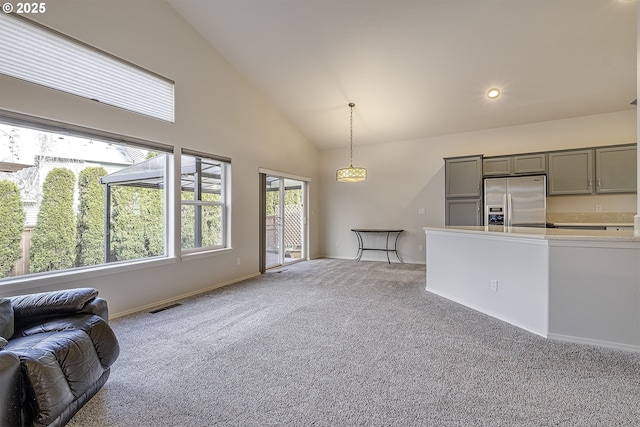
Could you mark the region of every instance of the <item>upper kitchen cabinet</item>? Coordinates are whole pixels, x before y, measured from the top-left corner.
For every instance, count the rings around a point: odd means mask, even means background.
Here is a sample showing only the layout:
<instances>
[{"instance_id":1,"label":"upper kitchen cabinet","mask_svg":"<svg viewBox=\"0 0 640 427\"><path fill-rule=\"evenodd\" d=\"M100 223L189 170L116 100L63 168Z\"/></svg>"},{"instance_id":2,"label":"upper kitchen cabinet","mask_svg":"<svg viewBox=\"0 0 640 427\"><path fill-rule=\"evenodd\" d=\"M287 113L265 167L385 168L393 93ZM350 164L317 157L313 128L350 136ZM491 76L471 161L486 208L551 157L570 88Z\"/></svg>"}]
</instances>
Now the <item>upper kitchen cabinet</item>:
<instances>
[{"instance_id":1,"label":"upper kitchen cabinet","mask_svg":"<svg viewBox=\"0 0 640 427\"><path fill-rule=\"evenodd\" d=\"M617 146L597 148L595 151L596 171L596 193L635 193L637 190L637 148L635 144L633 145Z\"/></svg>"},{"instance_id":2,"label":"upper kitchen cabinet","mask_svg":"<svg viewBox=\"0 0 640 427\"><path fill-rule=\"evenodd\" d=\"M531 154L514 155L513 160L513 170L514 174L529 174L546 173L547 169L547 153L533 153Z\"/></svg>"},{"instance_id":3,"label":"upper kitchen cabinet","mask_svg":"<svg viewBox=\"0 0 640 427\"><path fill-rule=\"evenodd\" d=\"M510 175L513 171L513 156L505 156L503 157L489 157L483 158L483 176L499 176Z\"/></svg>"},{"instance_id":4,"label":"upper kitchen cabinet","mask_svg":"<svg viewBox=\"0 0 640 427\"><path fill-rule=\"evenodd\" d=\"M483 157L483 174L485 177L490 176L501 176L531 174L544 174L547 170L547 153L532 153L528 154L523 154L508 156Z\"/></svg>"},{"instance_id":5,"label":"upper kitchen cabinet","mask_svg":"<svg viewBox=\"0 0 640 427\"><path fill-rule=\"evenodd\" d=\"M467 156L467 157L445 158L445 198L473 198L482 196L482 156Z\"/></svg>"},{"instance_id":6,"label":"upper kitchen cabinet","mask_svg":"<svg viewBox=\"0 0 640 427\"><path fill-rule=\"evenodd\" d=\"M583 150L575 150L552 152L548 153L549 170L548 171L548 195L554 195L583 194L593 194L593 150L589 149Z\"/></svg>"}]
</instances>

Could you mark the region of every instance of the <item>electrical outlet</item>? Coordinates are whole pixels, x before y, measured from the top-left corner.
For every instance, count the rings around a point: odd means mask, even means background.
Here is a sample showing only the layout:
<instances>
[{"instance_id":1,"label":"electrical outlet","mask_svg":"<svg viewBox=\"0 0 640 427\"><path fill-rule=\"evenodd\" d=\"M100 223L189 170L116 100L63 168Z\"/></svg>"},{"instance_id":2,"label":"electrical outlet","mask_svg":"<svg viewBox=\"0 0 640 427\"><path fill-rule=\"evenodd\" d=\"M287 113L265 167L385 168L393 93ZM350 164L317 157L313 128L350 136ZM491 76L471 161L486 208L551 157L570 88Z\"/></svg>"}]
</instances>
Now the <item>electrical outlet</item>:
<instances>
[{"instance_id":1,"label":"electrical outlet","mask_svg":"<svg viewBox=\"0 0 640 427\"><path fill-rule=\"evenodd\" d=\"M335 245L336 248L339 248L340 246L340 242L336 242Z\"/></svg>"},{"instance_id":2,"label":"electrical outlet","mask_svg":"<svg viewBox=\"0 0 640 427\"><path fill-rule=\"evenodd\" d=\"M427 214L426 213L426 209L424 208L419 208L418 210L418 214L423 215Z\"/></svg>"},{"instance_id":3,"label":"electrical outlet","mask_svg":"<svg viewBox=\"0 0 640 427\"><path fill-rule=\"evenodd\" d=\"M490 285L490 289L495 292L499 291L498 290L498 281L494 279L495 280L491 280Z\"/></svg>"},{"instance_id":4,"label":"electrical outlet","mask_svg":"<svg viewBox=\"0 0 640 427\"><path fill-rule=\"evenodd\" d=\"M421 253L424 249L424 246L422 244L418 246L418 249Z\"/></svg>"},{"instance_id":5,"label":"electrical outlet","mask_svg":"<svg viewBox=\"0 0 640 427\"><path fill-rule=\"evenodd\" d=\"M602 205L598 204L596 204L595 207L595 211L597 212L601 212L602 210Z\"/></svg>"},{"instance_id":6,"label":"electrical outlet","mask_svg":"<svg viewBox=\"0 0 640 427\"><path fill-rule=\"evenodd\" d=\"M236 264L239 265L241 264L241 259L238 257L236 260Z\"/></svg>"}]
</instances>

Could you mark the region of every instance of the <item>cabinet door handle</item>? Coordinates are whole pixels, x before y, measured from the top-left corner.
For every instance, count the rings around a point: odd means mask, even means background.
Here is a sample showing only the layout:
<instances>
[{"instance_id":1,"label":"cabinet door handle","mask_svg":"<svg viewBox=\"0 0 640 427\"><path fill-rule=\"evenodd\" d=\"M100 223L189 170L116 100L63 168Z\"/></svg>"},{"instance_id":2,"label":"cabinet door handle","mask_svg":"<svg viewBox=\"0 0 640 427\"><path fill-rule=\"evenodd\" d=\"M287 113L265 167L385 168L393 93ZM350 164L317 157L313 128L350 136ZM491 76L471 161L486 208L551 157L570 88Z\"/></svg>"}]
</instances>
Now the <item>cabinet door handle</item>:
<instances>
[{"instance_id":1,"label":"cabinet door handle","mask_svg":"<svg viewBox=\"0 0 640 427\"><path fill-rule=\"evenodd\" d=\"M591 188L592 186L592 180L590 179L588 179L588 188Z\"/></svg>"}]
</instances>

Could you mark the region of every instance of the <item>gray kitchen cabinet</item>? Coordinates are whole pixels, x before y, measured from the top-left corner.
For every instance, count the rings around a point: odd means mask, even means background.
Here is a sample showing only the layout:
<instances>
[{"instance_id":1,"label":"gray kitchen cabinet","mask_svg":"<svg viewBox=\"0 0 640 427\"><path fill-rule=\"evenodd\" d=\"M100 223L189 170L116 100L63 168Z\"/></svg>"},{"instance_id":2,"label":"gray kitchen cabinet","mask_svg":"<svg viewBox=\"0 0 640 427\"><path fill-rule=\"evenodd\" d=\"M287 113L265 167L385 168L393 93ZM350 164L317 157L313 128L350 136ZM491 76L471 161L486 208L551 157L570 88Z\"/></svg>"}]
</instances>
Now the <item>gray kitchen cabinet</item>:
<instances>
[{"instance_id":1,"label":"gray kitchen cabinet","mask_svg":"<svg viewBox=\"0 0 640 427\"><path fill-rule=\"evenodd\" d=\"M482 193L482 156L465 156L467 157L445 158L445 198L466 198L481 197Z\"/></svg>"},{"instance_id":2,"label":"gray kitchen cabinet","mask_svg":"<svg viewBox=\"0 0 640 427\"><path fill-rule=\"evenodd\" d=\"M592 148L582 150L572 150L552 152L548 153L548 195L593 194L593 173L594 165Z\"/></svg>"},{"instance_id":3,"label":"gray kitchen cabinet","mask_svg":"<svg viewBox=\"0 0 640 427\"><path fill-rule=\"evenodd\" d=\"M482 225L482 199L466 199L458 198L456 199L447 199L445 206L445 224L455 226L478 226Z\"/></svg>"},{"instance_id":4,"label":"gray kitchen cabinet","mask_svg":"<svg viewBox=\"0 0 640 427\"><path fill-rule=\"evenodd\" d=\"M513 156L507 156L505 157L495 157L483 158L483 176L499 176L510 175L513 170Z\"/></svg>"},{"instance_id":5,"label":"gray kitchen cabinet","mask_svg":"<svg viewBox=\"0 0 640 427\"><path fill-rule=\"evenodd\" d=\"M466 225L482 225L482 168L483 164L481 155L471 156L449 158L445 158L445 225L457 226Z\"/></svg>"},{"instance_id":6,"label":"gray kitchen cabinet","mask_svg":"<svg viewBox=\"0 0 640 427\"><path fill-rule=\"evenodd\" d=\"M486 157L483 158L483 176L504 176L526 174L543 174L547 172L547 153L532 153L528 154L523 154L506 156Z\"/></svg>"},{"instance_id":7,"label":"gray kitchen cabinet","mask_svg":"<svg viewBox=\"0 0 640 427\"><path fill-rule=\"evenodd\" d=\"M635 144L633 145L617 146L597 148L595 151L596 193L635 193L637 189L637 149Z\"/></svg>"},{"instance_id":8,"label":"gray kitchen cabinet","mask_svg":"<svg viewBox=\"0 0 640 427\"><path fill-rule=\"evenodd\" d=\"M547 153L533 153L531 154L513 155L513 174L524 174L545 173L547 170Z\"/></svg>"}]
</instances>

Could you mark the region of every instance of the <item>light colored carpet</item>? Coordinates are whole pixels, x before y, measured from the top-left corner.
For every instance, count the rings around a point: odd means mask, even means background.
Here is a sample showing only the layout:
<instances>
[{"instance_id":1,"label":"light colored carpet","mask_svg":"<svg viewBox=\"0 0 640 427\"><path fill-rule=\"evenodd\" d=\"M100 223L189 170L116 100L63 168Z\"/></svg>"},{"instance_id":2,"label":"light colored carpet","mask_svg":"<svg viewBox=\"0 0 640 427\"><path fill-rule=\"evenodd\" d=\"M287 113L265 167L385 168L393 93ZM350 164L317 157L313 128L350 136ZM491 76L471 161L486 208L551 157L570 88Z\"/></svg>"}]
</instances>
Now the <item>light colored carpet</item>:
<instances>
[{"instance_id":1,"label":"light colored carpet","mask_svg":"<svg viewBox=\"0 0 640 427\"><path fill-rule=\"evenodd\" d=\"M140 313L112 321L123 350L105 387L74 417L69 426L396 426L631 426L640 424L640 354L549 341L424 291L425 266L323 259L293 265L183 301L181 306L154 314Z\"/></svg>"}]
</instances>

